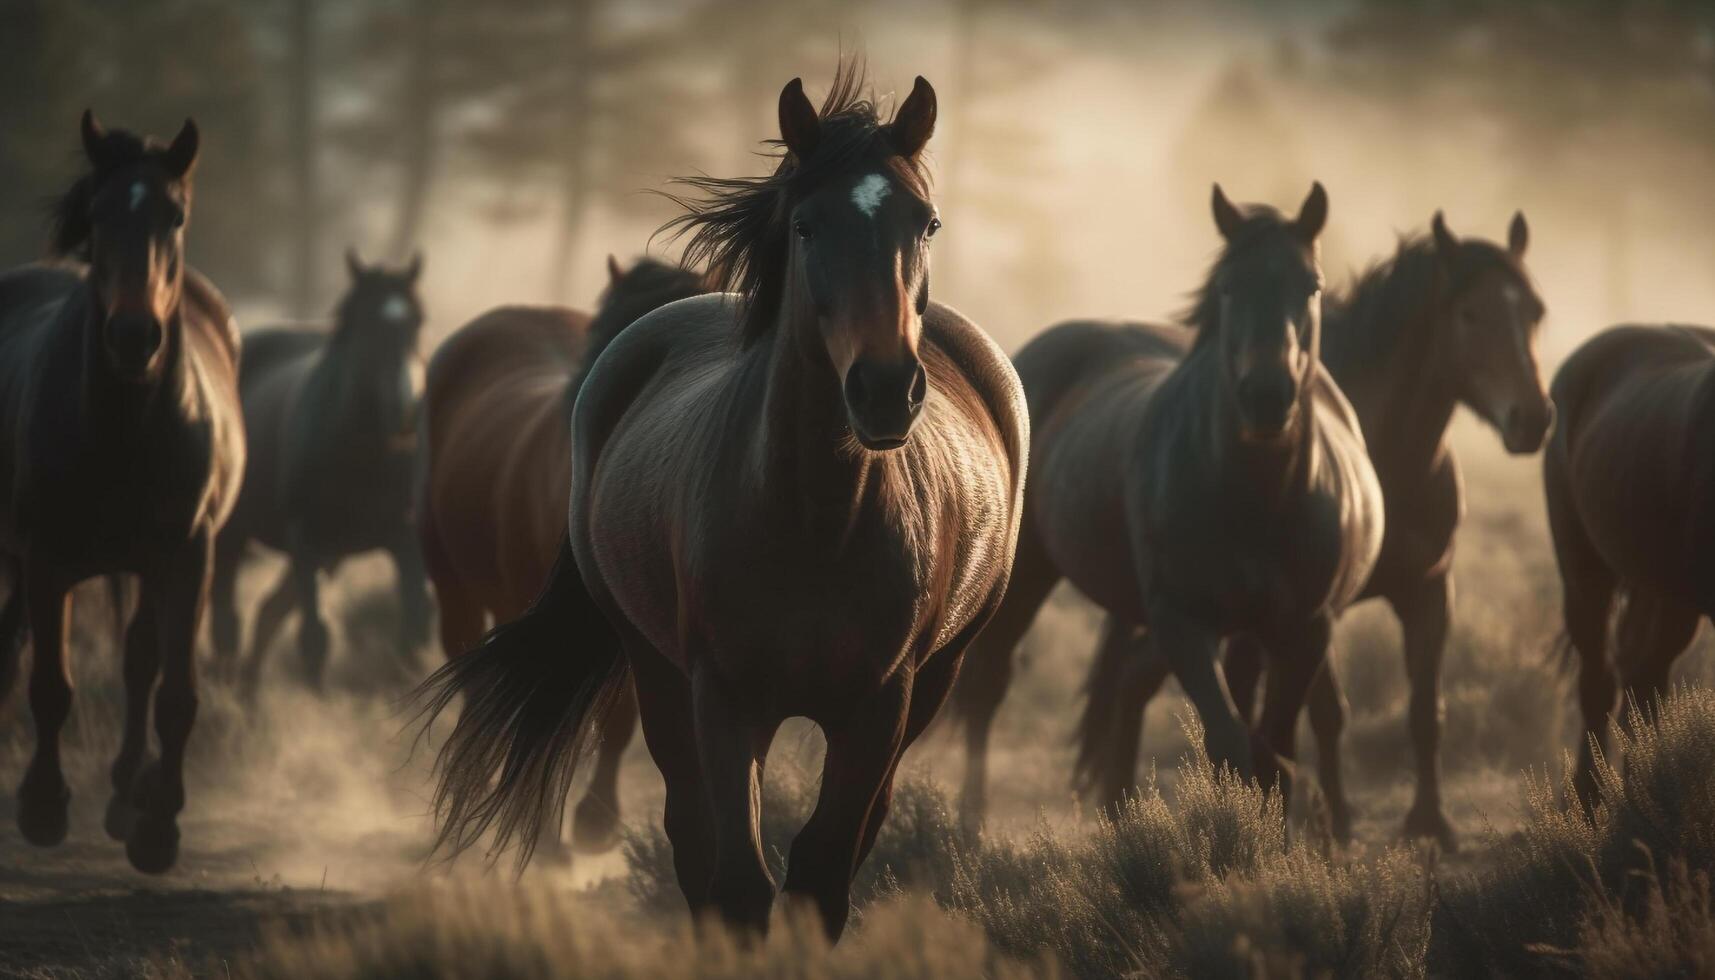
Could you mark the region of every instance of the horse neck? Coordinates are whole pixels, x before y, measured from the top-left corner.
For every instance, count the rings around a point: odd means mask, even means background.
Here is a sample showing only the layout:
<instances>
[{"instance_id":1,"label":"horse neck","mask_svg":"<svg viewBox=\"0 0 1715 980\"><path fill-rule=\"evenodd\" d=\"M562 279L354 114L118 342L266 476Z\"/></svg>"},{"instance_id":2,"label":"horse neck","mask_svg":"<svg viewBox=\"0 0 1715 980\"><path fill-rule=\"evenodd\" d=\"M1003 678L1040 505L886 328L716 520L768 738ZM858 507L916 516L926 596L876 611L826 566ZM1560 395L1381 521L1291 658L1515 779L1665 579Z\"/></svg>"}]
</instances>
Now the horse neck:
<instances>
[{"instance_id":1,"label":"horse neck","mask_svg":"<svg viewBox=\"0 0 1715 980\"><path fill-rule=\"evenodd\" d=\"M1426 295L1408 304L1411 314L1399 324L1382 324L1348 303L1331 308L1324 329L1340 341L1361 345L1365 333L1381 329L1391 329L1390 342L1384 346L1367 345L1360 356L1331 359L1330 371L1356 410L1376 467L1385 483L1392 474L1406 477L1425 470L1439 454L1459 398L1460 381L1458 361L1447 348L1445 331L1437 330L1438 288L1431 286Z\"/></svg>"},{"instance_id":2,"label":"horse neck","mask_svg":"<svg viewBox=\"0 0 1715 980\"><path fill-rule=\"evenodd\" d=\"M389 424L380 411L385 405L385 398L403 384L401 378L408 362L415 354L415 348L407 345L397 347L365 344L358 338L336 332L322 348L312 372L325 377L328 387L323 394L331 397L331 403L321 406L346 431L363 431L387 429Z\"/></svg>"}]
</instances>

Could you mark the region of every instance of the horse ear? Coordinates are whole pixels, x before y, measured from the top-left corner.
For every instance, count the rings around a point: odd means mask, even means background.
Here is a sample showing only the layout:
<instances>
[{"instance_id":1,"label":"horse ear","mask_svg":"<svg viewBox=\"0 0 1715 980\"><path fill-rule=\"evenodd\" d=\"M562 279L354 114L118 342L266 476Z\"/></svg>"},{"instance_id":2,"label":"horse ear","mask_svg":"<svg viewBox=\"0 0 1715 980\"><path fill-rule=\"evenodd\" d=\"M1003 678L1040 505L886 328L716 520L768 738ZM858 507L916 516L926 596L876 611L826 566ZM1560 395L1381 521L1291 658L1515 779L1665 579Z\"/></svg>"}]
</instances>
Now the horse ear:
<instances>
[{"instance_id":1,"label":"horse ear","mask_svg":"<svg viewBox=\"0 0 1715 980\"><path fill-rule=\"evenodd\" d=\"M814 151L820 138L820 124L815 108L804 93L801 78L793 78L783 89L780 96L778 113L782 140L790 152L801 162L807 159Z\"/></svg>"},{"instance_id":2,"label":"horse ear","mask_svg":"<svg viewBox=\"0 0 1715 980\"><path fill-rule=\"evenodd\" d=\"M168 171L176 178L183 179L190 175L196 164L200 145L200 132L193 119L187 118L167 150L164 158Z\"/></svg>"},{"instance_id":3,"label":"horse ear","mask_svg":"<svg viewBox=\"0 0 1715 980\"><path fill-rule=\"evenodd\" d=\"M1522 258L1528 247L1530 235L1528 225L1522 211L1517 211L1514 215L1509 227L1508 240L1508 248L1515 258Z\"/></svg>"},{"instance_id":4,"label":"horse ear","mask_svg":"<svg viewBox=\"0 0 1715 980\"><path fill-rule=\"evenodd\" d=\"M1328 214L1328 196L1322 184L1316 180L1301 207L1298 215L1294 222L1294 230L1306 244L1315 241L1325 227Z\"/></svg>"},{"instance_id":5,"label":"horse ear","mask_svg":"<svg viewBox=\"0 0 1715 980\"><path fill-rule=\"evenodd\" d=\"M359 254L354 246L348 246L345 255L345 259L348 271L353 280L361 278L366 270Z\"/></svg>"},{"instance_id":6,"label":"horse ear","mask_svg":"<svg viewBox=\"0 0 1715 980\"><path fill-rule=\"evenodd\" d=\"M1448 228L1442 211L1438 210L1433 216L1431 225L1433 238L1437 252L1444 261L1451 261L1458 248L1458 240Z\"/></svg>"},{"instance_id":7,"label":"horse ear","mask_svg":"<svg viewBox=\"0 0 1715 980\"><path fill-rule=\"evenodd\" d=\"M617 286L624 277L625 273L616 257L610 252L607 257L607 268L610 279L610 284Z\"/></svg>"},{"instance_id":8,"label":"horse ear","mask_svg":"<svg viewBox=\"0 0 1715 980\"><path fill-rule=\"evenodd\" d=\"M80 123L82 143L86 156L91 164L97 167L102 166L104 157L104 143L107 135L104 128L93 114L93 110L86 108L82 115Z\"/></svg>"},{"instance_id":9,"label":"horse ear","mask_svg":"<svg viewBox=\"0 0 1715 980\"><path fill-rule=\"evenodd\" d=\"M893 144L900 154L908 159L916 157L923 149L933 134L937 115L937 98L933 88L922 76L917 76L912 91L899 108L890 127L890 133Z\"/></svg>"},{"instance_id":10,"label":"horse ear","mask_svg":"<svg viewBox=\"0 0 1715 980\"><path fill-rule=\"evenodd\" d=\"M1243 223L1243 217L1236 206L1228 199L1219 183L1214 183L1212 194L1212 207L1215 223L1223 238L1230 240L1236 235Z\"/></svg>"},{"instance_id":11,"label":"horse ear","mask_svg":"<svg viewBox=\"0 0 1715 980\"><path fill-rule=\"evenodd\" d=\"M414 250L405 270L405 274L410 281L414 283L419 280L423 268L424 260L421 250Z\"/></svg>"}]
</instances>

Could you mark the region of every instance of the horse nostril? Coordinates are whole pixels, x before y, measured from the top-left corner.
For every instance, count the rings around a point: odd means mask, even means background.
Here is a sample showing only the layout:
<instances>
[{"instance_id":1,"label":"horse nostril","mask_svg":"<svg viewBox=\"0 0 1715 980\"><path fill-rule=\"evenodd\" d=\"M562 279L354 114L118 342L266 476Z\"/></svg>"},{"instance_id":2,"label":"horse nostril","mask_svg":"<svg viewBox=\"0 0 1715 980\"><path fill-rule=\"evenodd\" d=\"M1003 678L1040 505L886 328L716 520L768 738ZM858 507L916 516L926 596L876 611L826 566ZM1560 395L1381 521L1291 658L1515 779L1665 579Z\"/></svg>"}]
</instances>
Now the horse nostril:
<instances>
[{"instance_id":1,"label":"horse nostril","mask_svg":"<svg viewBox=\"0 0 1715 980\"><path fill-rule=\"evenodd\" d=\"M867 404L868 387L863 378L864 366L861 362L852 365L847 374L845 381L845 396L849 405L860 408Z\"/></svg>"},{"instance_id":2,"label":"horse nostril","mask_svg":"<svg viewBox=\"0 0 1715 980\"><path fill-rule=\"evenodd\" d=\"M908 397L910 405L914 408L921 405L926 398L927 388L927 382L926 373L920 360L916 366Z\"/></svg>"}]
</instances>

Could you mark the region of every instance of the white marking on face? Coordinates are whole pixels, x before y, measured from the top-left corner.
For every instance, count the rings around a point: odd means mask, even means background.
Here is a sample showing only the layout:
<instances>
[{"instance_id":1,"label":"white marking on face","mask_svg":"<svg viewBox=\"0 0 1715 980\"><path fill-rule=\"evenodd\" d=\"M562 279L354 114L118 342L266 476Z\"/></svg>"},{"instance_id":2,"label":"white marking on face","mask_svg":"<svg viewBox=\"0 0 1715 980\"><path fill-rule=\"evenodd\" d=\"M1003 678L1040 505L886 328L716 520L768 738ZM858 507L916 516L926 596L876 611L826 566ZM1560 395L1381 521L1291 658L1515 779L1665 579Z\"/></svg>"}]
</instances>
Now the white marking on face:
<instances>
[{"instance_id":1,"label":"white marking on face","mask_svg":"<svg viewBox=\"0 0 1715 980\"><path fill-rule=\"evenodd\" d=\"M144 181L137 181L129 188L129 211L134 212L139 210L148 193L148 189Z\"/></svg>"},{"instance_id":2,"label":"white marking on face","mask_svg":"<svg viewBox=\"0 0 1715 980\"><path fill-rule=\"evenodd\" d=\"M851 197L854 206L867 217L873 218L883 201L892 191L889 181L882 174L870 174L862 179L854 186Z\"/></svg>"},{"instance_id":3,"label":"white marking on face","mask_svg":"<svg viewBox=\"0 0 1715 980\"><path fill-rule=\"evenodd\" d=\"M382 306L381 311L383 318L396 323L402 323L410 317L411 311L411 304L405 297L396 294L388 297Z\"/></svg>"}]
</instances>

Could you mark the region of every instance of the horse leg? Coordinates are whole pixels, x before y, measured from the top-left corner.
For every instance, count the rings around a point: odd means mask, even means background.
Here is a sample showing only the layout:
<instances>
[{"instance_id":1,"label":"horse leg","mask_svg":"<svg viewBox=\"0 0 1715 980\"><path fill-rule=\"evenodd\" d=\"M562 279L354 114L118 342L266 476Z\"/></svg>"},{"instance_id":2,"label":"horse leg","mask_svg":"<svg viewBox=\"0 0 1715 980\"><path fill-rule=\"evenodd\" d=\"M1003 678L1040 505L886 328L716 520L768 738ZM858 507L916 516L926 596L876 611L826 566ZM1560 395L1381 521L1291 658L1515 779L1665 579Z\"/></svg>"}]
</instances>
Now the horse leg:
<instances>
[{"instance_id":1,"label":"horse leg","mask_svg":"<svg viewBox=\"0 0 1715 980\"><path fill-rule=\"evenodd\" d=\"M129 837L139 812L136 804L137 776L143 766L147 750L150 699L160 672L161 644L153 596L146 591L140 596L137 609L126 631L123 667L126 696L124 730L120 747L110 772L112 793L103 825L113 840L124 841Z\"/></svg>"},{"instance_id":2,"label":"horse leg","mask_svg":"<svg viewBox=\"0 0 1715 980\"><path fill-rule=\"evenodd\" d=\"M1403 645L1410 689L1409 722L1416 763L1415 800L1405 819L1404 832L1408 837L1430 837L1451 850L1456 844L1456 834L1445 815L1441 798L1439 745L1444 710L1440 690L1440 677L1452 606L1452 584L1450 576L1444 574L1424 580L1410 590L1386 597L1402 625Z\"/></svg>"},{"instance_id":3,"label":"horse leg","mask_svg":"<svg viewBox=\"0 0 1715 980\"><path fill-rule=\"evenodd\" d=\"M878 831L884 813L874 814L877 804L891 792L891 779L904 745L912 698L913 678L909 669L900 671L875 692L851 708L843 722L825 729L828 743L817 806L791 846L785 892L810 901L819 912L830 942L839 940L849 916L850 886L873 818Z\"/></svg>"},{"instance_id":4,"label":"horse leg","mask_svg":"<svg viewBox=\"0 0 1715 980\"><path fill-rule=\"evenodd\" d=\"M1326 669L1332 626L1330 618L1323 616L1288 634L1271 638L1262 710L1257 729L1267 745L1257 762L1257 774L1265 789L1277 780L1284 800L1291 801L1297 722L1316 675Z\"/></svg>"},{"instance_id":5,"label":"horse leg","mask_svg":"<svg viewBox=\"0 0 1715 980\"><path fill-rule=\"evenodd\" d=\"M1696 610L1655 594L1633 592L1620 618L1617 651L1621 689L1647 718L1653 717L1659 706L1659 700L1667 693L1669 673L1673 662L1691 642L1702 617ZM1628 705L1621 705L1622 726L1631 727L1631 712Z\"/></svg>"},{"instance_id":6,"label":"horse leg","mask_svg":"<svg viewBox=\"0 0 1715 980\"><path fill-rule=\"evenodd\" d=\"M666 791L663 826L672 848L675 872L682 893L693 916L700 916L708 907L710 886L715 870L716 840L698 754L698 744L693 719L693 701L689 682L679 669L633 635L626 643L646 746L664 779Z\"/></svg>"},{"instance_id":7,"label":"horse leg","mask_svg":"<svg viewBox=\"0 0 1715 980\"><path fill-rule=\"evenodd\" d=\"M292 588L292 567L287 567L261 604L256 615L251 654L243 668L242 689L247 699L254 700L258 692L264 665L280 629L293 607L295 599Z\"/></svg>"},{"instance_id":8,"label":"horse leg","mask_svg":"<svg viewBox=\"0 0 1715 980\"><path fill-rule=\"evenodd\" d=\"M708 795L715 834L715 866L707 898L730 926L757 936L766 933L775 892L774 883L765 862L759 833L761 781L767 746L774 729L744 707L709 664L694 665L691 680L693 717L696 746Z\"/></svg>"},{"instance_id":9,"label":"horse leg","mask_svg":"<svg viewBox=\"0 0 1715 980\"><path fill-rule=\"evenodd\" d=\"M414 676L417 667L416 658L417 651L428 639L430 612L430 599L428 591L428 579L421 547L409 528L405 528L390 551L396 570L396 581L400 604L401 618L398 650L401 667Z\"/></svg>"},{"instance_id":10,"label":"horse leg","mask_svg":"<svg viewBox=\"0 0 1715 980\"><path fill-rule=\"evenodd\" d=\"M185 801L183 766L186 747L197 713L195 642L208 598L212 557L212 536L205 530L186 543L183 550L147 573L143 592L157 598L155 612L161 667L161 682L155 696L156 733L160 743L160 759L144 769L138 780L138 800L140 812L127 840L127 855L136 870L157 875L170 869L177 860L180 836L177 820Z\"/></svg>"},{"instance_id":11,"label":"horse leg","mask_svg":"<svg viewBox=\"0 0 1715 980\"><path fill-rule=\"evenodd\" d=\"M4 709L15 686L22 657L23 646L27 640L26 617L26 601L21 577L14 572L11 577L11 590L4 606L0 611L0 709Z\"/></svg>"},{"instance_id":12,"label":"horse leg","mask_svg":"<svg viewBox=\"0 0 1715 980\"><path fill-rule=\"evenodd\" d=\"M1086 788L1110 814L1117 815L1124 801L1135 794L1138 759L1146 707L1170 674L1168 663L1155 651L1141 627L1110 615L1105 622L1103 634L1086 686L1086 706L1077 732L1078 750L1077 773Z\"/></svg>"},{"instance_id":13,"label":"horse leg","mask_svg":"<svg viewBox=\"0 0 1715 980\"><path fill-rule=\"evenodd\" d=\"M1249 633L1239 633L1227 639L1223 662L1223 672L1229 690L1241 718L1249 723L1255 718L1255 704L1259 680L1263 672L1266 650L1257 635Z\"/></svg>"},{"instance_id":14,"label":"horse leg","mask_svg":"<svg viewBox=\"0 0 1715 980\"><path fill-rule=\"evenodd\" d=\"M960 797L960 818L966 831L974 833L980 830L985 816L989 740L994 718L1013 676L1015 650L1060 577L1027 526L1021 533L1010 584L1001 605L982 633L972 642L963 672L952 693L957 716L964 722L966 738L966 769Z\"/></svg>"},{"instance_id":15,"label":"horse leg","mask_svg":"<svg viewBox=\"0 0 1715 980\"><path fill-rule=\"evenodd\" d=\"M588 853L597 853L611 848L617 839L620 816L618 777L621 760L637 725L638 709L632 681L626 681L600 722L600 741L591 782L574 813L573 826L573 844L576 849Z\"/></svg>"},{"instance_id":16,"label":"horse leg","mask_svg":"<svg viewBox=\"0 0 1715 980\"><path fill-rule=\"evenodd\" d=\"M214 665L216 676L229 682L237 676L241 629L241 624L236 598L236 586L245 543L224 536L217 539L211 585L211 637L215 654Z\"/></svg>"},{"instance_id":17,"label":"horse leg","mask_svg":"<svg viewBox=\"0 0 1715 980\"><path fill-rule=\"evenodd\" d=\"M60 761L59 735L70 710L73 691L67 658L66 638L70 607L69 584L48 568L27 568L20 587L24 588L35 653L29 682L29 698L36 731L36 749L18 792L18 823L23 836L35 846L54 846L63 841L67 833L70 790L64 778Z\"/></svg>"},{"instance_id":18,"label":"horse leg","mask_svg":"<svg viewBox=\"0 0 1715 980\"><path fill-rule=\"evenodd\" d=\"M1618 687L1607 647L1609 620L1616 583L1612 573L1585 532L1570 495L1561 435L1551 441L1544 460L1544 483L1550 529L1563 587L1563 610L1567 638L1579 661L1578 690L1585 731L1578 750L1575 789L1586 809L1597 803L1595 760L1597 752L1606 753L1610 714L1614 711Z\"/></svg>"},{"instance_id":19,"label":"horse leg","mask_svg":"<svg viewBox=\"0 0 1715 980\"><path fill-rule=\"evenodd\" d=\"M1348 706L1334 669L1333 658L1329 655L1315 674L1308 692L1308 711L1311 728L1316 740L1319 782L1328 805L1332 836L1340 843L1348 843L1352 838L1352 810L1344 790L1340 743L1347 718Z\"/></svg>"},{"instance_id":20,"label":"horse leg","mask_svg":"<svg viewBox=\"0 0 1715 980\"><path fill-rule=\"evenodd\" d=\"M292 555L290 580L300 612L298 643L302 667L306 683L317 693L323 692L330 644L330 632L320 604L320 562L300 553Z\"/></svg>"},{"instance_id":21,"label":"horse leg","mask_svg":"<svg viewBox=\"0 0 1715 980\"><path fill-rule=\"evenodd\" d=\"M1182 614L1165 601L1151 601L1149 614L1150 632L1154 648L1170 667L1195 709L1204 729L1205 749L1214 766L1228 765L1246 780L1257 774L1249 727L1239 715L1216 664L1219 637Z\"/></svg>"}]
</instances>

